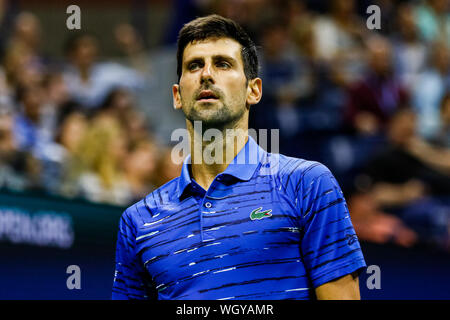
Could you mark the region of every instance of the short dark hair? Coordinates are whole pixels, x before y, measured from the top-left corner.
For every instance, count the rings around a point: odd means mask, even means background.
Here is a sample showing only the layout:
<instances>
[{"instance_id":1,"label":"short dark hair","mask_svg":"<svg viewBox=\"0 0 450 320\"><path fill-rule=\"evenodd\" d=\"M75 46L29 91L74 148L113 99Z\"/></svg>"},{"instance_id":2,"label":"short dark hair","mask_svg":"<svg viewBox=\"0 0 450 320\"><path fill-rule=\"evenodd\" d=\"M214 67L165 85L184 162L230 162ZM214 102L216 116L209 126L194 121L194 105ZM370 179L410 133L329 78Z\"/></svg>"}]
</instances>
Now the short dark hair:
<instances>
[{"instance_id":1,"label":"short dark hair","mask_svg":"<svg viewBox=\"0 0 450 320\"><path fill-rule=\"evenodd\" d=\"M244 66L244 72L247 80L256 78L258 75L258 63L257 50L255 44L242 27L234 21L216 14L198 18L184 25L179 33L177 44L177 69L178 81L180 80L182 72L182 60L185 47L191 42L204 40L210 38L230 38L241 44L241 54Z\"/></svg>"}]
</instances>

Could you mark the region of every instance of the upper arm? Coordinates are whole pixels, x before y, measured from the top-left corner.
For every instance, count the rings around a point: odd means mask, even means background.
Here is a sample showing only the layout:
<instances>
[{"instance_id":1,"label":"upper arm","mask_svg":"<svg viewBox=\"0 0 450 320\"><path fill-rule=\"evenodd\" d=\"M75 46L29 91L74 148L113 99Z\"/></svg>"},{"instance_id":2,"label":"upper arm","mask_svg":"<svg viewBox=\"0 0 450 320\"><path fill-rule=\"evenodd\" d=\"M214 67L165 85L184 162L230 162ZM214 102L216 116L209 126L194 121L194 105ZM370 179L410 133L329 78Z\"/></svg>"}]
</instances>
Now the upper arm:
<instances>
[{"instance_id":1,"label":"upper arm","mask_svg":"<svg viewBox=\"0 0 450 320\"><path fill-rule=\"evenodd\" d=\"M316 296L318 300L360 300L360 294L359 285L358 274L359 273L355 272L344 276L321 285L315 289Z\"/></svg>"},{"instance_id":2,"label":"upper arm","mask_svg":"<svg viewBox=\"0 0 450 320\"><path fill-rule=\"evenodd\" d=\"M336 280L357 271L366 266L359 242L352 224L344 196L337 182L329 170L322 164L313 162L304 176L302 188L298 191L298 197L303 200L299 209L301 215L302 235L300 248L303 262L314 289L330 282L325 288L333 287L337 284L341 285L345 279Z\"/></svg>"},{"instance_id":3,"label":"upper arm","mask_svg":"<svg viewBox=\"0 0 450 320\"><path fill-rule=\"evenodd\" d=\"M120 220L118 236L116 248L116 259L115 270L112 293L112 299L117 300L140 299L155 299L156 295L155 290L152 284L151 277L145 269L135 251L136 242L135 241L136 234L133 222L128 211L125 211Z\"/></svg>"}]
</instances>

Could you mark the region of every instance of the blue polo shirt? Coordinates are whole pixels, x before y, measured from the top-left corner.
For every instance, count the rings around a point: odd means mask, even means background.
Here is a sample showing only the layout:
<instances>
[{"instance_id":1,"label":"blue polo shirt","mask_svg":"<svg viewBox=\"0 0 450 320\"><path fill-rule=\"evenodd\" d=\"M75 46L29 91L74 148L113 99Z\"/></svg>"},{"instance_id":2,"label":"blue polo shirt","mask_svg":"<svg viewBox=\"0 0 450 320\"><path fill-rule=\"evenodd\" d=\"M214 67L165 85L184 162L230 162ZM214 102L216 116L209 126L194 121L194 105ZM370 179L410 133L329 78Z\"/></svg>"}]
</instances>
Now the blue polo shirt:
<instances>
[{"instance_id":1,"label":"blue polo shirt","mask_svg":"<svg viewBox=\"0 0 450 320\"><path fill-rule=\"evenodd\" d=\"M208 190L204 190L190 175L190 155L185 159L180 177L173 179L127 209L120 218L116 256L116 267L113 285L112 299L187 299L192 300L225 299L309 299L314 297L314 288L330 281L358 270L366 266L342 191L330 171L321 163L265 152L250 136L248 141L225 171L216 176Z\"/></svg>"}]
</instances>

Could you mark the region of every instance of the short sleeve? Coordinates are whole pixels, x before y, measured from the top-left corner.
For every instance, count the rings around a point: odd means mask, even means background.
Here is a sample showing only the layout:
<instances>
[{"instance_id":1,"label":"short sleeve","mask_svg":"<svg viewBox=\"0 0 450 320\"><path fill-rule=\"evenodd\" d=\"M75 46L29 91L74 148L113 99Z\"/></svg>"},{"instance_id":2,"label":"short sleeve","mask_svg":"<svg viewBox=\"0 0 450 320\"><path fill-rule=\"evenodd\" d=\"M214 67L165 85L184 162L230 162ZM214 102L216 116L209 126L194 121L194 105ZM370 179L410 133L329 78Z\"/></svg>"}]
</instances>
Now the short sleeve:
<instances>
[{"instance_id":1,"label":"short sleeve","mask_svg":"<svg viewBox=\"0 0 450 320\"><path fill-rule=\"evenodd\" d=\"M314 162L306 171L302 180L302 187L297 195L302 201L299 209L301 214L302 236L301 248L302 256L306 269L315 288L323 284L366 267L366 265L359 242L352 224L347 206L341 189L329 169L320 163Z\"/></svg>"},{"instance_id":2,"label":"short sleeve","mask_svg":"<svg viewBox=\"0 0 450 320\"><path fill-rule=\"evenodd\" d=\"M112 292L112 300L130 300L157 299L157 293L150 276L135 253L135 236L136 234L133 222L129 215L130 209L127 209L120 219L116 252L115 271Z\"/></svg>"}]
</instances>

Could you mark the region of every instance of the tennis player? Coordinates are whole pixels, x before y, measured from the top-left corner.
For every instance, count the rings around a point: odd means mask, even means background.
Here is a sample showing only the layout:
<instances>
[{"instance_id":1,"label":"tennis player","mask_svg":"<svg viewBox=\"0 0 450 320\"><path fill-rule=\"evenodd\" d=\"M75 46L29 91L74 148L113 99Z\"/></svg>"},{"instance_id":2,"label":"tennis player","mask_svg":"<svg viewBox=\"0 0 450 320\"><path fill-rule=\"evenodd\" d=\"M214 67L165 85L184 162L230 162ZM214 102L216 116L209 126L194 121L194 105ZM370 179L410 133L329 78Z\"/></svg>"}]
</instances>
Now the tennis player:
<instances>
[{"instance_id":1,"label":"tennis player","mask_svg":"<svg viewBox=\"0 0 450 320\"><path fill-rule=\"evenodd\" d=\"M178 41L177 63L178 81L172 88L174 107L184 113L190 138L191 153L184 160L180 176L170 181L127 209L121 217L118 236L112 299L187 299L191 300L228 299L360 299L358 273L366 266L341 189L330 171L321 163L265 152L248 133L249 108L260 101L262 94L262 81L258 76L258 61L255 45L241 27L233 21L217 15L211 15L193 20L181 29ZM222 132L222 139L201 139L208 128ZM205 161L205 150L216 150L215 161ZM196 129L195 123L201 123L201 129ZM238 139L231 133L239 132Z\"/></svg>"}]
</instances>

